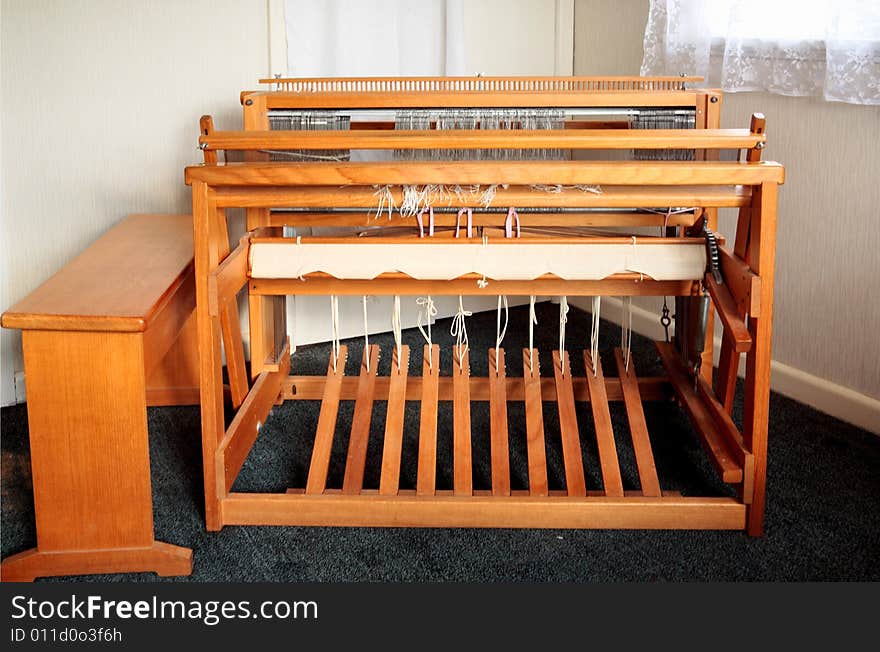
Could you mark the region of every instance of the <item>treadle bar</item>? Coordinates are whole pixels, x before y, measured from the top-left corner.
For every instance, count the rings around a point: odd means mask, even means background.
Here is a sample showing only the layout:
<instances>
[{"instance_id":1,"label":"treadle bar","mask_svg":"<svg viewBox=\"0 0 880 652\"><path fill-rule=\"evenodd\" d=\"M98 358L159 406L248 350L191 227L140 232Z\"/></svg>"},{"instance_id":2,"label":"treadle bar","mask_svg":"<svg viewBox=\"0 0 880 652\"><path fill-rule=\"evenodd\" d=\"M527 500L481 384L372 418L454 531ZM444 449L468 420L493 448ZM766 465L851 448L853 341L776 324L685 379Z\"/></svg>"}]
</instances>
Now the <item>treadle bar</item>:
<instances>
[{"instance_id":1,"label":"treadle bar","mask_svg":"<svg viewBox=\"0 0 880 652\"><path fill-rule=\"evenodd\" d=\"M321 494L325 488L339 405L341 384L347 356L347 347L343 344L339 350L337 363L335 372L331 353L320 411L313 450L308 475L306 489L306 494Z\"/></svg>"},{"instance_id":2,"label":"treadle bar","mask_svg":"<svg viewBox=\"0 0 880 652\"><path fill-rule=\"evenodd\" d=\"M465 347L453 346L453 434L454 446L453 457L454 461L453 478L455 495L471 495L473 491L471 415L470 410L470 385L469 352Z\"/></svg>"},{"instance_id":3,"label":"treadle bar","mask_svg":"<svg viewBox=\"0 0 880 652\"><path fill-rule=\"evenodd\" d=\"M408 346L401 345L399 360L397 348L393 349L391 372L388 389L388 398L379 493L383 495L396 495L399 489L399 481L407 383L410 350Z\"/></svg>"},{"instance_id":4,"label":"treadle bar","mask_svg":"<svg viewBox=\"0 0 880 652\"><path fill-rule=\"evenodd\" d=\"M656 497L661 495L661 491L655 465L654 458L648 433L641 398L639 394L639 382L636 376L634 361L630 361L629 370L626 369L621 349L615 348L614 353L622 390L640 482L643 495Z\"/></svg>"},{"instance_id":5,"label":"treadle bar","mask_svg":"<svg viewBox=\"0 0 880 652\"><path fill-rule=\"evenodd\" d=\"M592 360L591 355L588 351L583 351L587 380L591 398L590 402L594 423L604 488L606 495L613 497L622 497L624 493L616 448L601 363L600 359Z\"/></svg>"},{"instance_id":6,"label":"treadle bar","mask_svg":"<svg viewBox=\"0 0 880 652\"><path fill-rule=\"evenodd\" d=\"M360 369L358 390L352 422L345 472L343 482L343 493L351 495L360 493L362 486L365 467L372 412L379 355L379 346L373 345L364 351L364 356Z\"/></svg>"},{"instance_id":7,"label":"treadle bar","mask_svg":"<svg viewBox=\"0 0 880 652\"><path fill-rule=\"evenodd\" d=\"M523 368L524 372L523 389L525 407L529 476L529 491L532 496L548 496L548 486L545 441L543 418L542 398L538 349L533 349L530 356L529 349L523 349ZM531 366L532 356L534 360L534 367Z\"/></svg>"},{"instance_id":8,"label":"treadle bar","mask_svg":"<svg viewBox=\"0 0 880 652\"><path fill-rule=\"evenodd\" d=\"M440 370L439 363L439 345L426 345L424 349L424 357L422 377L422 393L418 452L417 493L422 496L434 495L436 487L437 424L438 410L438 379Z\"/></svg>"},{"instance_id":9,"label":"treadle bar","mask_svg":"<svg viewBox=\"0 0 880 652\"><path fill-rule=\"evenodd\" d=\"M709 409L694 389L693 379L683 367L677 354L670 343L656 341L656 346L677 396L691 420L711 460L723 482L735 484L743 482L743 469L732 456L724 435L719 429Z\"/></svg>"},{"instance_id":10,"label":"treadle bar","mask_svg":"<svg viewBox=\"0 0 880 652\"><path fill-rule=\"evenodd\" d=\"M560 431L565 471L565 480L569 496L586 497L586 489L582 455L576 416L572 386L571 368L567 350L560 359L559 351L553 350L554 373L556 384ZM565 364L563 371L562 363L563 359Z\"/></svg>"},{"instance_id":11,"label":"treadle bar","mask_svg":"<svg viewBox=\"0 0 880 652\"><path fill-rule=\"evenodd\" d=\"M491 460L492 492L494 496L510 496L509 440L507 414L507 408L505 362L505 357L503 348L489 349L490 412Z\"/></svg>"}]
</instances>

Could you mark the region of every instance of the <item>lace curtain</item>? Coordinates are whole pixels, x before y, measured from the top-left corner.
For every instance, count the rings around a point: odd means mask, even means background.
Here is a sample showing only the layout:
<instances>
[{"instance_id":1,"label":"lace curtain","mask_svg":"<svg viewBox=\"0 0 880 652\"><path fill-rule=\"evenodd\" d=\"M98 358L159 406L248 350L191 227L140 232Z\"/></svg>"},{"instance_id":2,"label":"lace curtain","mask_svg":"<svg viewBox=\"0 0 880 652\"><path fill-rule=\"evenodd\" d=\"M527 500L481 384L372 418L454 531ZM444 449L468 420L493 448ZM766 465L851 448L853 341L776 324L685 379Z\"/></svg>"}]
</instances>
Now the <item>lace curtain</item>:
<instances>
[{"instance_id":1,"label":"lace curtain","mask_svg":"<svg viewBox=\"0 0 880 652\"><path fill-rule=\"evenodd\" d=\"M682 73L705 77L707 85L719 86L726 91L763 91L792 96L819 96L829 100L861 104L880 105L880 0L661 0L651 0L645 35L641 75L673 75Z\"/></svg>"}]
</instances>

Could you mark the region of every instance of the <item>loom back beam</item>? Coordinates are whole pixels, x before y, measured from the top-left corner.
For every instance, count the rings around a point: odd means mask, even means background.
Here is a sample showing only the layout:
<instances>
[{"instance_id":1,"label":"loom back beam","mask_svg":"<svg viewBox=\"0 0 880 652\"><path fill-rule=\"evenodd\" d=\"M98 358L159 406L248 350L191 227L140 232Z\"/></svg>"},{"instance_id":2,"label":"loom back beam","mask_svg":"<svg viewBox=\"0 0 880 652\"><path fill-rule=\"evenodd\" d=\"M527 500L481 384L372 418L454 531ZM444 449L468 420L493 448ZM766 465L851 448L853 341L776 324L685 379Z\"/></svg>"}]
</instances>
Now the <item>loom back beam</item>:
<instances>
[{"instance_id":1,"label":"loom back beam","mask_svg":"<svg viewBox=\"0 0 880 652\"><path fill-rule=\"evenodd\" d=\"M693 78L465 77L460 78L264 79L270 90L243 92L244 130L218 132L207 115L199 125L204 164L185 169L193 191L206 522L211 531L227 525L280 525L736 529L761 534L765 501L770 350L777 187L784 181L784 167L760 159L767 142L764 117L756 114L746 129L720 129L721 92L693 87ZM295 464L305 472L280 493L249 493L232 490L243 465L279 402L296 413L305 401L319 405L315 424L294 420L311 449ZM643 405L656 402L684 413L724 492L682 496L654 461L657 421ZM303 376L286 330L286 296L329 296L330 331L326 373ZM629 344L632 295L675 298L660 320L669 333L650 360L636 360ZM339 341L340 315L369 314L369 295L388 295L394 346L380 347L366 339L362 349ZM486 351L467 346L468 296L497 296L496 344ZM623 297L621 346L600 356L598 337L602 296ZM559 296L559 319L537 328L558 330L559 345L549 350L533 343L535 296ZM431 331L437 295L459 296L453 327L456 346L441 350ZM566 336L568 296L593 296L592 333L583 343ZM242 376L243 344L230 316L245 291L249 316L250 375ZM729 244L715 232L719 207L738 210L737 230ZM519 325L506 313L507 295L529 296L529 320ZM226 215L245 208L247 233L230 249ZM741 357L746 356L742 427L731 418ZM400 304L418 308L421 335L402 334ZM711 365L714 315L722 325L721 362L716 372ZM504 348L505 333L518 328L529 333L528 348ZM613 403L627 416L624 427L611 419ZM526 452L526 471L513 464L515 450ZM452 451L450 469L440 467L443 446ZM404 408L408 401L421 404L417 419ZM224 376L221 353L236 367ZM345 449L341 469L330 459ZM660 375L641 375L650 366L663 369ZM299 227L330 229L311 236Z\"/></svg>"}]
</instances>

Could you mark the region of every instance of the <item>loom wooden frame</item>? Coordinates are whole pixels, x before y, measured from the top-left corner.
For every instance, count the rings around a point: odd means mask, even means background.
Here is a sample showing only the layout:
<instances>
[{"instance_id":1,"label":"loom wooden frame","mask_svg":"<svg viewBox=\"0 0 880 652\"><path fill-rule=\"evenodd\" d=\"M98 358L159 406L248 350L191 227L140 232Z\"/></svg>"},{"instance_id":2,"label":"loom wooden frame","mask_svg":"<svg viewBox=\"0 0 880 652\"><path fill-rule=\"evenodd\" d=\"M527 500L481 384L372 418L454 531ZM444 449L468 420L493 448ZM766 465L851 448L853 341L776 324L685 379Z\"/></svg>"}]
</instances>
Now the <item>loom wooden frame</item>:
<instances>
[{"instance_id":1,"label":"loom wooden frame","mask_svg":"<svg viewBox=\"0 0 880 652\"><path fill-rule=\"evenodd\" d=\"M242 93L246 133L215 133L210 118L201 122L206 165L186 168L186 183L192 185L206 516L209 531L234 524L513 527L676 528L744 529L754 536L762 533L765 496L771 322L777 187L785 178L780 164L760 162L764 123L757 115L748 132L695 134L692 147L703 149L695 162L560 162L523 165L493 161L475 164L412 163L328 164L268 163L252 152L246 163L218 165L216 149L276 145L267 129L267 108L378 106L522 106L523 92L450 91L425 93L292 92L287 91ZM527 371L521 379L505 378L502 349L489 351L490 377L469 378L467 359L456 361L452 377L437 377L428 362L438 360L439 350L426 347L423 376L408 378L406 373L379 378L365 364L379 355L377 346L367 350L357 379L329 366L326 377L289 376L290 352L277 328L278 296L304 292L350 294L475 293L473 278L438 285L395 276L360 282L311 277L305 281L248 279L249 241L297 221L298 215L272 212L272 208L376 205L370 191L338 183L512 183L503 205L529 195L518 183L602 183L604 194L570 193L540 197L541 206L592 207L697 205L714 229L717 207L739 207L736 245L722 256L726 285L707 284L725 331L717 388L712 385L711 349L697 386L668 344L657 344L668 376L642 379L623 368L620 351L615 352L619 378L565 376L566 356L554 355L554 377ZM279 494L233 492L231 488L272 406L279 400L322 400L322 405L307 486ZM736 485L738 497L685 497L660 490L641 409L642 400L668 400L672 395L685 408L721 479ZM455 488L449 492L436 490L436 422L437 400L452 400L454 407L488 399L492 412L492 492L474 491L470 483L470 421L455 410ZM718 128L719 91L632 90L633 82L621 83L621 90L529 92L528 106L696 106L699 128ZM556 280L494 283L488 294L689 294L696 289L691 281L674 288L652 280L610 278L589 284ZM525 400L529 443L529 491L511 491L507 465L507 423L496 416L500 406L511 400ZM535 405L558 399L567 491L548 491L537 435L544 427L535 420ZM622 400L626 406L639 468L641 491L623 491L607 412L609 400ZM403 400L423 400L417 488L408 492L398 487ZM590 403L596 425L604 490L586 491L574 412L581 401ZM381 484L378 491L361 487L372 401L389 400ZM324 484L339 400L356 401L343 488L330 490ZM237 292L248 286L252 384L248 382L229 313ZM730 417L736 369L741 353L746 353L745 410L741 433ZM685 133L638 136L629 132L619 136L626 147L679 146L687 141ZM227 208L246 208L248 233L230 253L226 227ZM221 344L226 352L235 417L225 428ZM745 162L717 163L715 148L749 146ZM574 134L575 146L607 145L614 135ZM392 368L406 370L410 351L404 346L399 361L394 350ZM335 223L332 212L308 213L311 223ZM303 147L289 133L276 141Z\"/></svg>"}]
</instances>

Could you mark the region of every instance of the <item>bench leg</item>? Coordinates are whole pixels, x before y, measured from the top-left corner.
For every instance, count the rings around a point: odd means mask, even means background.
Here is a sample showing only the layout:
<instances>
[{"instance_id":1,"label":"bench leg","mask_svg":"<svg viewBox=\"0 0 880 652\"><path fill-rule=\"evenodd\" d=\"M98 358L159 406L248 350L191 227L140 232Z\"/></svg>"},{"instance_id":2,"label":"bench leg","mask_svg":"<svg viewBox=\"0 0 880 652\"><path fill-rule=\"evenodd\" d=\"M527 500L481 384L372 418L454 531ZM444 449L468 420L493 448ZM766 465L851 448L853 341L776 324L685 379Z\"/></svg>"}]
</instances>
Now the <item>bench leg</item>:
<instances>
[{"instance_id":1,"label":"bench leg","mask_svg":"<svg viewBox=\"0 0 880 652\"><path fill-rule=\"evenodd\" d=\"M28 391L28 419L38 548L12 556L2 564L2 579L31 579L36 576L77 573L107 573L154 570L163 574L191 572L191 551L154 541L142 332L77 332L24 330L23 345Z\"/></svg>"},{"instance_id":2,"label":"bench leg","mask_svg":"<svg viewBox=\"0 0 880 652\"><path fill-rule=\"evenodd\" d=\"M138 572L155 572L160 576L175 576L190 575L192 570L192 549L160 542L154 542L151 547L124 549L42 552L35 548L10 556L0 564L0 580L7 582L30 582L39 577Z\"/></svg>"}]
</instances>

